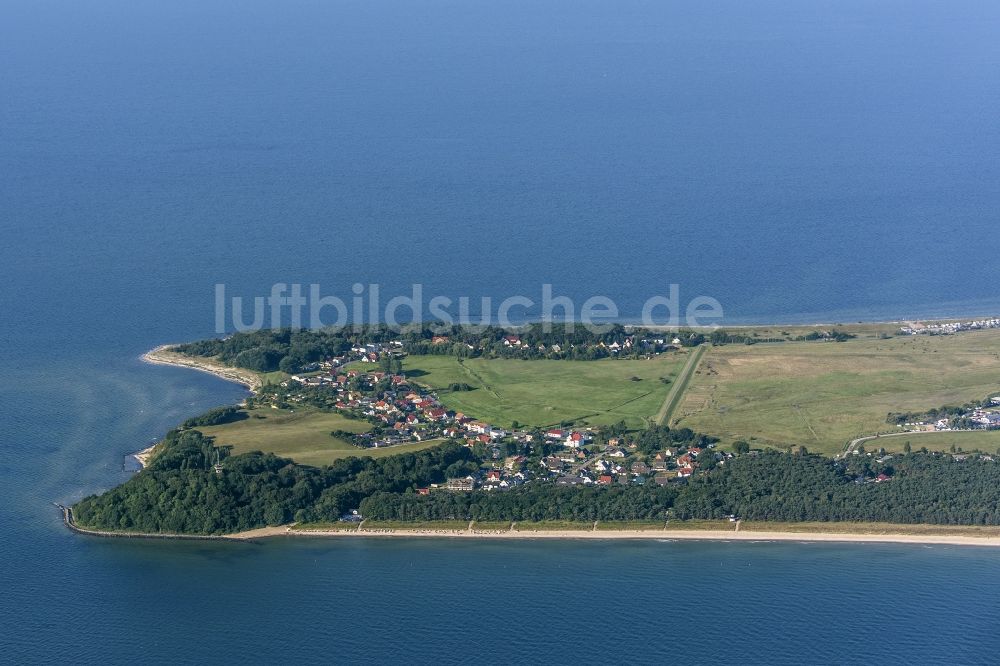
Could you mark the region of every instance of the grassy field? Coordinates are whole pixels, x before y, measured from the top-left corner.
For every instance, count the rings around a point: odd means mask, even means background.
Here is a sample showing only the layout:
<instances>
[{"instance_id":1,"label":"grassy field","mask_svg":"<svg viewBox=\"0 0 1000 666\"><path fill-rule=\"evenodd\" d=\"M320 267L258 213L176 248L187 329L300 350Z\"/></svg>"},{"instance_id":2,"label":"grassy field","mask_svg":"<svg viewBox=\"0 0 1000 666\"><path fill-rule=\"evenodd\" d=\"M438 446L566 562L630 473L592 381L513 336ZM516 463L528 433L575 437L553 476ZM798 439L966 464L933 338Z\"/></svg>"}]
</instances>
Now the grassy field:
<instances>
[{"instance_id":1,"label":"grassy field","mask_svg":"<svg viewBox=\"0 0 1000 666\"><path fill-rule=\"evenodd\" d=\"M597 425L613 423L623 419L632 427L641 427L658 412L671 386L661 381L660 377L675 378L689 352L666 354L650 360L610 360L591 361L484 359L467 359L463 361L451 356L414 356L406 359L405 372L416 381L433 388L446 406L500 426L508 426L514 421L527 425L543 427L557 425L563 421L573 421L580 425ZM453 383L467 383L474 390L462 392L450 392L447 387Z\"/></svg>"},{"instance_id":2,"label":"grassy field","mask_svg":"<svg viewBox=\"0 0 1000 666\"><path fill-rule=\"evenodd\" d=\"M662 405L654 418L656 425L662 425L669 421L680 403L707 347L700 346L687 356L687 360L671 387Z\"/></svg>"},{"instance_id":3,"label":"grassy field","mask_svg":"<svg viewBox=\"0 0 1000 666\"><path fill-rule=\"evenodd\" d=\"M902 451L905 443L909 442L914 451L924 447L932 451L948 451L953 444L957 450L968 451L978 450L989 453L997 452L1000 448L1000 430L987 431L983 430L971 431L911 433L889 437L881 437L875 440L869 440L862 443L868 451L878 448L884 448L888 451Z\"/></svg>"},{"instance_id":4,"label":"grassy field","mask_svg":"<svg viewBox=\"0 0 1000 666\"><path fill-rule=\"evenodd\" d=\"M897 430L886 422L887 412L919 411L948 404L960 404L1000 390L1000 330L934 337L865 338L842 343L814 342L722 346L708 349L671 422L732 441L745 438L757 446L805 445L811 450L833 454L841 451L848 440L864 435ZM932 436L922 434L910 440L915 449L926 444ZM906 438L888 438L900 448ZM977 445L960 445L969 450Z\"/></svg>"},{"instance_id":5,"label":"grassy field","mask_svg":"<svg viewBox=\"0 0 1000 666\"><path fill-rule=\"evenodd\" d=\"M327 464L339 458L364 455L378 457L423 449L436 445L439 441L427 441L380 449L360 449L345 441L332 437L329 433L334 430L357 432L367 431L370 427L366 422L348 419L339 414L308 409L294 410L257 409L249 412L250 418L223 425L197 428L204 433L216 438L216 445L232 445L234 454L255 450L259 450L290 458L302 464L315 465Z\"/></svg>"}]
</instances>

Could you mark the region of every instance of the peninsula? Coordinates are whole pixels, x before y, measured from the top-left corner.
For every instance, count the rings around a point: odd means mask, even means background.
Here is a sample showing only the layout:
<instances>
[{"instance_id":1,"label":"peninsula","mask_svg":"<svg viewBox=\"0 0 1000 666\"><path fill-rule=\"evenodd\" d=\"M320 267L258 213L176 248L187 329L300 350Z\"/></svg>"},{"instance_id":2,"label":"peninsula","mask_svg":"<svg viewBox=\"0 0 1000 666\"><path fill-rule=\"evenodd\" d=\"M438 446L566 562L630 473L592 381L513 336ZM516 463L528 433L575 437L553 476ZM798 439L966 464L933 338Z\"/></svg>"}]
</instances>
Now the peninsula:
<instances>
[{"instance_id":1,"label":"peninsula","mask_svg":"<svg viewBox=\"0 0 1000 666\"><path fill-rule=\"evenodd\" d=\"M778 531L795 540L907 541L993 545L1000 520L1000 469L991 453L1000 443L993 424L1000 332L969 324L949 328L875 325L665 333L617 326L601 334L559 329L412 331L403 336L376 326L357 331L264 331L152 350L144 359L203 370L247 386L252 392L243 405L220 408L186 421L144 456L145 469L120 487L78 503L72 513L77 529L116 534L449 536L491 538L710 538L771 540ZM868 431L846 431L837 422L844 414Z\"/></svg>"}]
</instances>

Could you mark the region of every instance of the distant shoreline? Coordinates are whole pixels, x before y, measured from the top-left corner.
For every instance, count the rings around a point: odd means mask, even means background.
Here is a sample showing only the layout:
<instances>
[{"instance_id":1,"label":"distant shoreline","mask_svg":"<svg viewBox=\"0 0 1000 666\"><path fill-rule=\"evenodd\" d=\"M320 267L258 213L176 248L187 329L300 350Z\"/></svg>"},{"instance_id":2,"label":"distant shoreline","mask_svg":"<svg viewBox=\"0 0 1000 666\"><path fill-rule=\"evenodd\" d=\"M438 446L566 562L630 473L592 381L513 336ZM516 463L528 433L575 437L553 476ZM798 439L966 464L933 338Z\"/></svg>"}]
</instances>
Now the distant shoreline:
<instances>
[{"instance_id":1,"label":"distant shoreline","mask_svg":"<svg viewBox=\"0 0 1000 666\"><path fill-rule=\"evenodd\" d=\"M160 345L142 354L139 359L147 363L193 369L208 373L226 381L240 384L254 393L264 384L260 375L252 371L222 364L210 358L187 356L170 350L185 343L172 343ZM980 315L974 316L846 322L790 323L726 324L715 327L710 326L698 327L691 330L706 331L716 328L744 330L766 328L801 328L839 327L846 328L877 326L898 326L917 323L928 324L937 324L985 319L996 317L998 315ZM664 325L652 325L643 327L655 331L665 331L676 330L676 327ZM633 326L642 327L641 323L630 322L626 319L618 322L624 326ZM532 322L524 326L539 323L543 322Z\"/></svg>"}]
</instances>

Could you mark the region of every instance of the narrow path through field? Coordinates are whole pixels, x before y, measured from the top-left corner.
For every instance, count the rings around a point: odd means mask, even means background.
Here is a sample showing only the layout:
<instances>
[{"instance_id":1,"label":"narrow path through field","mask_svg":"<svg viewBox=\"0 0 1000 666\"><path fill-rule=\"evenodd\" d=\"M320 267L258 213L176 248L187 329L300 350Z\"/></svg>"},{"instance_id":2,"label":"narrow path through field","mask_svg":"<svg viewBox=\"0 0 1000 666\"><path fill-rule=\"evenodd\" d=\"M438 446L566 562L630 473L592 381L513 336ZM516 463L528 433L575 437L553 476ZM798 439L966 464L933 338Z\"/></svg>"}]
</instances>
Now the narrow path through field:
<instances>
[{"instance_id":1,"label":"narrow path through field","mask_svg":"<svg viewBox=\"0 0 1000 666\"><path fill-rule=\"evenodd\" d=\"M654 420L659 425L667 424L680 402L688 384L708 346L703 344L694 349L667 395L665 400Z\"/></svg>"},{"instance_id":2,"label":"narrow path through field","mask_svg":"<svg viewBox=\"0 0 1000 666\"><path fill-rule=\"evenodd\" d=\"M819 443L821 439L812 426L807 413L802 410L801 406L797 404L793 404L792 409L795 413L802 421L813 437L814 442Z\"/></svg>"},{"instance_id":3,"label":"narrow path through field","mask_svg":"<svg viewBox=\"0 0 1000 666\"><path fill-rule=\"evenodd\" d=\"M480 383L483 387L486 390L493 395L496 399L501 400L502 396L489 384L474 370L466 365L463 359L459 358L458 363L469 376Z\"/></svg>"}]
</instances>

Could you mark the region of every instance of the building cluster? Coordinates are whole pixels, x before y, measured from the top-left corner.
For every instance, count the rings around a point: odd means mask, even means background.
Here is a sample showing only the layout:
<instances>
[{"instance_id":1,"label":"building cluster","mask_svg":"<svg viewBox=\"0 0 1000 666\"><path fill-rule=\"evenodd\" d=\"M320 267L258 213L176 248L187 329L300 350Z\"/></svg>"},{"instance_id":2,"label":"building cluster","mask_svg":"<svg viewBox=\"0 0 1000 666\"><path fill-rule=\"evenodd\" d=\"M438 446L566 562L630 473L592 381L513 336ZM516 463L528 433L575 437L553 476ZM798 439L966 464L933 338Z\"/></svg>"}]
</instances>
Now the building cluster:
<instances>
[{"instance_id":1,"label":"building cluster","mask_svg":"<svg viewBox=\"0 0 1000 666\"><path fill-rule=\"evenodd\" d=\"M985 319L944 323L914 323L900 328L900 333L906 335L917 335L921 334L930 335L936 335L951 334L965 331L989 329L995 329L1000 328L1000 318Z\"/></svg>"},{"instance_id":2,"label":"building cluster","mask_svg":"<svg viewBox=\"0 0 1000 666\"><path fill-rule=\"evenodd\" d=\"M591 344L572 344L564 345L556 343L550 344L536 343L532 344L515 333L503 337L499 342L499 350L508 350L512 352L534 352L559 355L572 349L586 349L591 348L600 350L610 356L633 354L652 355L675 349L681 345L681 339L674 337L642 337L635 335L625 335L621 339L608 341L601 340ZM454 342L449 336L440 335L431 337L431 345L441 345L450 344ZM464 342L465 347L471 351L477 350L477 346ZM484 348L480 343L480 351Z\"/></svg>"},{"instance_id":3,"label":"building cluster","mask_svg":"<svg viewBox=\"0 0 1000 666\"><path fill-rule=\"evenodd\" d=\"M640 454L636 443L623 436L599 440L598 433L590 428L552 428L544 431L504 428L443 406L435 393L408 380L404 373L385 372L386 360L402 354L401 342L355 346L349 353L323 361L282 383L284 391L271 397L272 408L305 402L322 395L326 405L353 418L363 419L377 426L369 432L357 434L341 433L361 448L380 448L433 439L451 439L481 450L492 463L477 473L419 490L426 493L434 490L465 491L502 491L534 481L564 485L665 484L692 476L699 466L700 457L708 455L723 462L727 455L696 447L660 450L649 456ZM508 336L504 341L512 345L521 344L518 336ZM373 364L380 369L365 369L366 364Z\"/></svg>"}]
</instances>

